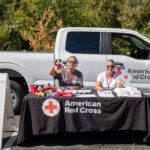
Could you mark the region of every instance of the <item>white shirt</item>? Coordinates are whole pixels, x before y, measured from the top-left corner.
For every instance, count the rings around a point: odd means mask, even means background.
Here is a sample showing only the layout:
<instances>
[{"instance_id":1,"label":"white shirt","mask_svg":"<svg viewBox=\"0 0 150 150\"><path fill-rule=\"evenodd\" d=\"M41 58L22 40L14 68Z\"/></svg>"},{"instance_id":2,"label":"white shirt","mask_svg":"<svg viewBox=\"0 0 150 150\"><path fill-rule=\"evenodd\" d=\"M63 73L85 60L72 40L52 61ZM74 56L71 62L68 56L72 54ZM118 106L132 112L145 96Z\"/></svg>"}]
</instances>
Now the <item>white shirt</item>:
<instances>
[{"instance_id":1,"label":"white shirt","mask_svg":"<svg viewBox=\"0 0 150 150\"><path fill-rule=\"evenodd\" d=\"M108 80L107 81L106 74L105 72L101 72L103 73L99 73L97 79L98 82L99 80L102 84L102 87L105 89L110 90L114 89L116 86L116 84L118 79L118 75L115 71L114 73L114 77L113 75L112 79Z\"/></svg>"}]
</instances>

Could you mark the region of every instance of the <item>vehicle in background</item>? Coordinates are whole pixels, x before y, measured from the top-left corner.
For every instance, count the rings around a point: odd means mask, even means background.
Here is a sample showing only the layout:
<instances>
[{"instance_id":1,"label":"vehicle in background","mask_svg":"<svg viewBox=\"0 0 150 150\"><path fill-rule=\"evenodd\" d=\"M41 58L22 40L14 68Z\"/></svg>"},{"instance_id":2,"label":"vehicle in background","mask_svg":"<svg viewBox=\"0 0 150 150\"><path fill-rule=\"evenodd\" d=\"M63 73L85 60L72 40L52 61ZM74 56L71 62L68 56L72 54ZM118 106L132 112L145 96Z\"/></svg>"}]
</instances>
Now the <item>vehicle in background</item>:
<instances>
[{"instance_id":1,"label":"vehicle in background","mask_svg":"<svg viewBox=\"0 0 150 150\"><path fill-rule=\"evenodd\" d=\"M22 51L23 52L0 52L0 72L3 73L4 72L9 74L11 89L11 95L15 112L17 113L20 111L22 100L25 94L29 92L31 83L49 83L54 84L53 78L49 74L49 70L53 63L54 59L61 58L65 66L66 62L66 59L72 55L76 56L79 62L78 69L83 73L84 83L84 87L89 88L93 88L95 85L96 79L99 72L103 72L105 68L105 64L106 60L110 58L114 60L117 66L117 67L124 68L127 72L133 76L132 81L128 84L134 87L140 88L145 94L150 95L150 40L137 32L130 30L123 29L105 28L93 28L69 27L60 29L57 34L54 53L38 53Z\"/></svg>"}]
</instances>

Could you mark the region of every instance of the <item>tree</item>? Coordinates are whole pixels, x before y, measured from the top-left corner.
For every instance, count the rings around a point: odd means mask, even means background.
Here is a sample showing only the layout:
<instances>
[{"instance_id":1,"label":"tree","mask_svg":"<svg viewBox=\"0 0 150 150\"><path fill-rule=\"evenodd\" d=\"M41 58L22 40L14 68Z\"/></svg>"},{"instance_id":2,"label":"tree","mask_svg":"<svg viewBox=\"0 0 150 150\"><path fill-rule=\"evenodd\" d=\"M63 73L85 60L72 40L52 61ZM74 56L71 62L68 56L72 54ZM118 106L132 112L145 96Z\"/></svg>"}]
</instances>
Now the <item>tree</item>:
<instances>
[{"instance_id":1,"label":"tree","mask_svg":"<svg viewBox=\"0 0 150 150\"><path fill-rule=\"evenodd\" d=\"M37 50L50 51L54 49L55 34L62 25L62 21L60 20L56 20L56 24L52 25L51 24L52 21L55 16L54 12L49 8L43 12L43 15L41 19L37 21L37 24L33 26L31 26L28 32L29 33L22 33L22 35L25 40L29 40L31 47L32 45L33 50Z\"/></svg>"},{"instance_id":2,"label":"tree","mask_svg":"<svg viewBox=\"0 0 150 150\"><path fill-rule=\"evenodd\" d=\"M126 0L114 1L116 0L109 1L111 0L100 0L102 1L96 0L85 0L79 1L81 0L52 0L51 6L52 6L57 16L58 16L63 20L64 26L77 26L96 27L121 27L120 21L118 20L117 16L120 10L119 11L119 7Z\"/></svg>"},{"instance_id":3,"label":"tree","mask_svg":"<svg viewBox=\"0 0 150 150\"><path fill-rule=\"evenodd\" d=\"M135 1L134 3L130 1L126 1L128 2L124 3L124 5L120 6L120 12L118 16L118 18L120 21L123 28L127 28L131 29L136 30L148 36L149 38L150 36L150 4L149 0L143 0L141 1Z\"/></svg>"},{"instance_id":4,"label":"tree","mask_svg":"<svg viewBox=\"0 0 150 150\"><path fill-rule=\"evenodd\" d=\"M55 16L54 12L45 4L48 4L46 0L43 1L44 3L41 2L41 0L12 0L12 2L8 3L6 7L7 9L8 18L5 24L0 27L4 29L5 33L4 36L7 41L11 37L10 43L5 42L9 48L13 49L12 46L13 44L16 49L22 48L22 46L27 48L29 51L30 49L37 50L41 50L50 51L55 47L53 47L57 30L62 26L62 21L56 17ZM26 45L19 45L19 43L23 43ZM14 42L14 43L11 42L15 41ZM11 36L13 35L14 37Z\"/></svg>"},{"instance_id":5,"label":"tree","mask_svg":"<svg viewBox=\"0 0 150 150\"><path fill-rule=\"evenodd\" d=\"M55 40L56 33L59 28L63 26L71 26L78 27L76 26L87 27L104 27L123 28L127 28L139 31L140 32L145 35L150 36L150 5L149 0L122 0L118 1L114 0L68 0L6 0L0 0L0 43L1 49L6 50L19 50L23 49L30 50L46 50L50 51L53 49Z\"/></svg>"}]
</instances>

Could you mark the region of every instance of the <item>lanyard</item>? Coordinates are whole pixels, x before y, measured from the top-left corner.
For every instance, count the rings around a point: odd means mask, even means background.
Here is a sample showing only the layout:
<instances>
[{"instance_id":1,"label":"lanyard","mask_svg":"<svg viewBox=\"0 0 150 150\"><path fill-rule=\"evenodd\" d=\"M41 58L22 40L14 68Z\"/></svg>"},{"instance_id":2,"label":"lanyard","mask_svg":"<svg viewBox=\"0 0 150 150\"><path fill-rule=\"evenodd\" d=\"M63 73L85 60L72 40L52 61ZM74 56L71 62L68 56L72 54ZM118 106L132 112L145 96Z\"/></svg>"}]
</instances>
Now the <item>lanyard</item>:
<instances>
[{"instance_id":1,"label":"lanyard","mask_svg":"<svg viewBox=\"0 0 150 150\"><path fill-rule=\"evenodd\" d=\"M107 79L107 86L108 90L109 90L112 79L109 81Z\"/></svg>"},{"instance_id":2,"label":"lanyard","mask_svg":"<svg viewBox=\"0 0 150 150\"><path fill-rule=\"evenodd\" d=\"M71 83L74 76L74 74L72 74L72 75L67 73L68 82Z\"/></svg>"}]
</instances>

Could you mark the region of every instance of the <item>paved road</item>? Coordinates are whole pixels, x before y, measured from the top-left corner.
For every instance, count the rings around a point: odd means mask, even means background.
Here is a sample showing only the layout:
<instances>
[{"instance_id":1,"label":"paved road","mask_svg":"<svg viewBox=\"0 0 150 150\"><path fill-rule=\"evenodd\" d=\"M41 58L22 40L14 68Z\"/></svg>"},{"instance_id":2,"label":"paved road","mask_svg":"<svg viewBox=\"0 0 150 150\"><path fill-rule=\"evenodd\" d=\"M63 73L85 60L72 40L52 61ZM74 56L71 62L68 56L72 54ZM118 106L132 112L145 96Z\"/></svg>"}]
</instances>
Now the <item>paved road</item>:
<instances>
[{"instance_id":1,"label":"paved road","mask_svg":"<svg viewBox=\"0 0 150 150\"><path fill-rule=\"evenodd\" d=\"M25 149L34 150L150 150L150 146L143 145L142 140L144 134L140 132L120 132L115 132L95 133L94 132L88 133L71 133L52 135L42 136L38 136L33 138L29 141L19 146L16 145L16 137L18 136L13 136L12 139L8 138L12 133L5 132L5 136L3 144L7 149L10 145L14 145L9 149L16 150L27 150ZM17 123L17 127L19 124L20 116L16 116Z\"/></svg>"}]
</instances>

